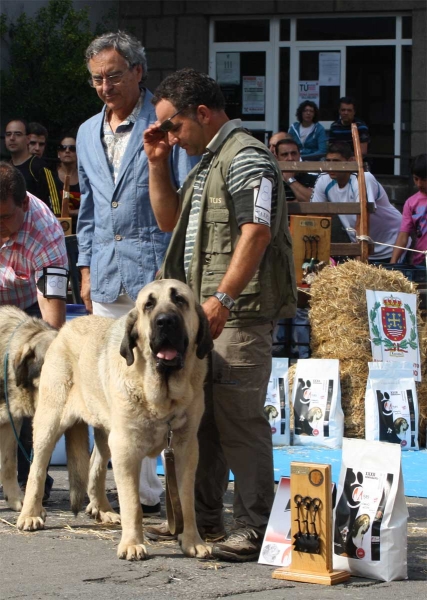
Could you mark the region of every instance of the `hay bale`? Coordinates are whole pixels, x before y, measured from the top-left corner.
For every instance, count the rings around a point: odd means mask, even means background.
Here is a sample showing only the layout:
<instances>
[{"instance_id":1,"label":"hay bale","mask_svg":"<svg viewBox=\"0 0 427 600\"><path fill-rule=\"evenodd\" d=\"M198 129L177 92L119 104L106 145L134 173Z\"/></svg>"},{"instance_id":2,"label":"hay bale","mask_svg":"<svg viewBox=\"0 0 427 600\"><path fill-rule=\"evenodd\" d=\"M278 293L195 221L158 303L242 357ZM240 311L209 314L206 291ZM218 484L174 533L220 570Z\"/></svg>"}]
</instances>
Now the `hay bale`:
<instances>
[{"instance_id":1,"label":"hay bale","mask_svg":"<svg viewBox=\"0 0 427 600\"><path fill-rule=\"evenodd\" d=\"M311 328L311 349L313 358L335 358L340 360L340 371L342 398L342 405L345 417L345 436L363 438L365 434L364 398L368 372L368 362L372 361L372 357L366 297L366 290L384 291L416 294L416 286L401 273L366 264L353 259L336 267L325 267L311 284L309 317ZM423 383L417 385L418 397L420 409L420 437L424 442L427 419L427 367L426 363L427 347L427 330L418 310L417 318L421 358Z\"/></svg>"}]
</instances>

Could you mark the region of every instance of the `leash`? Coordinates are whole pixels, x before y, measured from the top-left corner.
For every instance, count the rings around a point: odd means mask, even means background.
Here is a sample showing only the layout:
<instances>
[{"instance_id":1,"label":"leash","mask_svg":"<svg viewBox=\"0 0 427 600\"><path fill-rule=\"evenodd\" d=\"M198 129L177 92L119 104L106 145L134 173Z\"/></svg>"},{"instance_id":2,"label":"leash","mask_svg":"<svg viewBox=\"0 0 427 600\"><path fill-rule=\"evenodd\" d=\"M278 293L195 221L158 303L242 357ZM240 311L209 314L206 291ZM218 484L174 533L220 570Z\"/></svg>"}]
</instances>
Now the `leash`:
<instances>
[{"instance_id":1,"label":"leash","mask_svg":"<svg viewBox=\"0 0 427 600\"><path fill-rule=\"evenodd\" d=\"M170 423L168 423L167 446L164 451L166 482L165 490L166 508L166 512L169 530L173 535L177 535L183 532L183 519L182 510L176 476L174 450L171 446L172 438L173 434Z\"/></svg>"},{"instance_id":2,"label":"leash","mask_svg":"<svg viewBox=\"0 0 427 600\"><path fill-rule=\"evenodd\" d=\"M18 328L26 322L22 320L15 328L12 333L9 339L4 358L4 392L7 410L9 418L16 441L24 456L27 461L31 464L32 460L32 457L28 455L24 447L20 441L19 436L16 430L10 408L8 392L8 372L9 352L11 343L14 336Z\"/></svg>"}]
</instances>

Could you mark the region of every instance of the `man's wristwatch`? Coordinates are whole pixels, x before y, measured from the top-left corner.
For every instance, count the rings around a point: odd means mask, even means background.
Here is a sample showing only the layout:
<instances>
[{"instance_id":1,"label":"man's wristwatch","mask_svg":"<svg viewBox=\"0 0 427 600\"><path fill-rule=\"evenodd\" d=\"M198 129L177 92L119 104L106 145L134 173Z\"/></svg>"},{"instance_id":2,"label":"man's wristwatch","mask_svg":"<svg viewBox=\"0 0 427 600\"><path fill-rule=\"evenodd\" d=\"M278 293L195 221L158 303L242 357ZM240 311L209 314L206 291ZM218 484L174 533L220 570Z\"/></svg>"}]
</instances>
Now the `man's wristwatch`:
<instances>
[{"instance_id":1,"label":"man's wristwatch","mask_svg":"<svg viewBox=\"0 0 427 600\"><path fill-rule=\"evenodd\" d=\"M285 182L289 185L293 183L297 182L297 179L293 177L291 177Z\"/></svg>"},{"instance_id":2,"label":"man's wristwatch","mask_svg":"<svg viewBox=\"0 0 427 600\"><path fill-rule=\"evenodd\" d=\"M214 296L218 299L223 306L230 310L232 309L235 303L235 302L230 296L223 292L216 291L213 295Z\"/></svg>"}]
</instances>

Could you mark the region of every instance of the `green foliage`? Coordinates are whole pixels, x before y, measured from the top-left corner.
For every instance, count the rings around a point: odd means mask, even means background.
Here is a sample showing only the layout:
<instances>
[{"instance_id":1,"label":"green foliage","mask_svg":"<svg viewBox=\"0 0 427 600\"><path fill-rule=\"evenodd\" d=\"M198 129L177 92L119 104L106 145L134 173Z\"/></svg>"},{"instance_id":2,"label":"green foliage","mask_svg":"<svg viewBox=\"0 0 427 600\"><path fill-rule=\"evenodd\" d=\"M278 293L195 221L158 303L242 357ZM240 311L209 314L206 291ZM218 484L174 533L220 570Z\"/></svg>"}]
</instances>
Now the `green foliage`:
<instances>
[{"instance_id":1,"label":"green foliage","mask_svg":"<svg viewBox=\"0 0 427 600\"><path fill-rule=\"evenodd\" d=\"M71 0L51 0L38 11L33 19L22 13L14 23L7 24L5 14L0 15L0 36L9 46L10 69L1 71L2 97L2 112L9 118L20 117L30 121L40 122L47 127L51 139L58 138L61 131L77 128L82 122L100 110L102 104L95 92L88 84L88 73L85 62L85 50L93 38L103 29L98 25L96 33L91 30L87 9L75 10Z\"/></svg>"}]
</instances>

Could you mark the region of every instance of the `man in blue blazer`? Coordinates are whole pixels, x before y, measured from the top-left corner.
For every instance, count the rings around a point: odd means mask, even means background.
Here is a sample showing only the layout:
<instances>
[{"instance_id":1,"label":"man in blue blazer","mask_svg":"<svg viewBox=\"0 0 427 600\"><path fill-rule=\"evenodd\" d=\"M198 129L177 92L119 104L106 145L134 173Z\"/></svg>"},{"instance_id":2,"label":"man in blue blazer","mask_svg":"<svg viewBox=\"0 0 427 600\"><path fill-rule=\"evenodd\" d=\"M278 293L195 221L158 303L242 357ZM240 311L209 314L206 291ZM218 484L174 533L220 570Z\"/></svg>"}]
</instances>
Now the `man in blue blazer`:
<instances>
[{"instance_id":1,"label":"man in blue blazer","mask_svg":"<svg viewBox=\"0 0 427 600\"><path fill-rule=\"evenodd\" d=\"M151 208L148 190L148 165L142 141L143 131L156 121L156 113L151 101L152 94L142 86L147 74L147 63L144 49L136 38L120 31L102 35L91 43L86 52L86 61L90 76L90 82L105 105L102 111L81 125L77 139L78 168L81 198L77 227L79 255L78 262L81 272L82 283L81 296L88 311L98 315L118 318L133 308L139 290L153 280L161 264L171 236L160 231ZM143 459L140 482L140 496L145 514L160 514L159 496L162 491L162 485L156 474L156 459ZM185 151L176 147L171 156L170 164L171 176L178 189L191 168L198 161L188 157Z\"/></svg>"}]
</instances>

